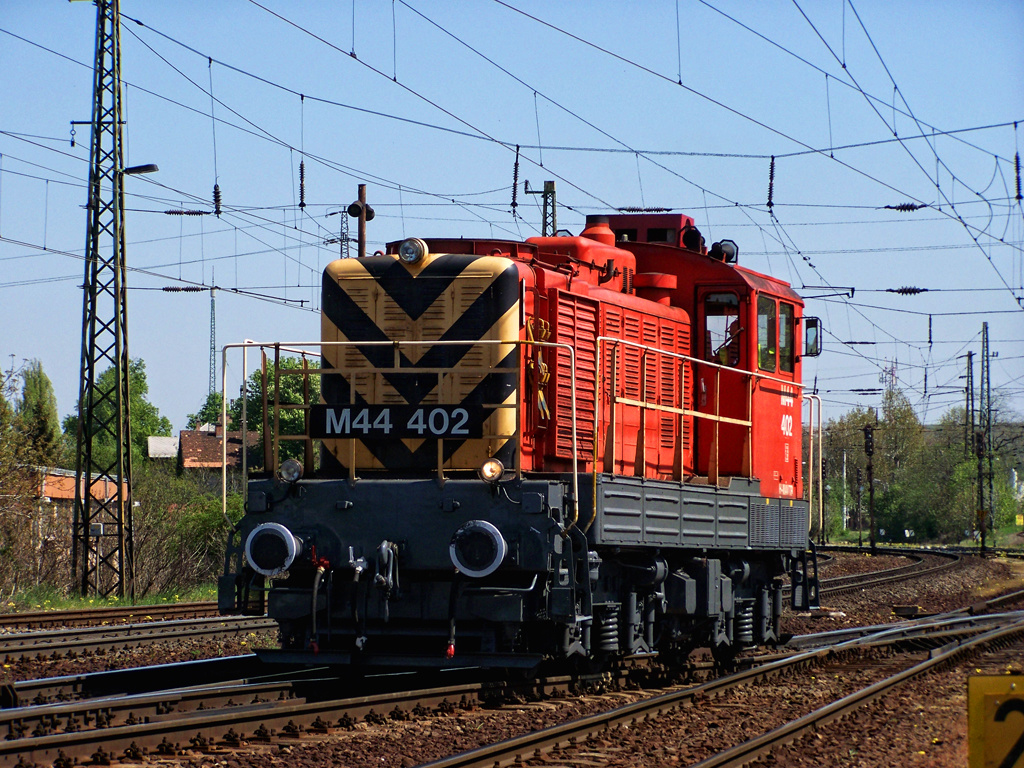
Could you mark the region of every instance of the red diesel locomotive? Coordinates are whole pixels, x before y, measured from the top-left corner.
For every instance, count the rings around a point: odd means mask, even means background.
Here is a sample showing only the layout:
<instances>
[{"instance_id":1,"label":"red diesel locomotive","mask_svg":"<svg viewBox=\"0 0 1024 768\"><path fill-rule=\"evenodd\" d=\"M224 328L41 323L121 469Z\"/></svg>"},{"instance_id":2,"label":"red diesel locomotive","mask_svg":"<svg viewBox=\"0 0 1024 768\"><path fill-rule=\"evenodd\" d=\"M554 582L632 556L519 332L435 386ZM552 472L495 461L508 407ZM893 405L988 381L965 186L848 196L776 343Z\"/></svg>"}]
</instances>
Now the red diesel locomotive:
<instances>
[{"instance_id":1,"label":"red diesel locomotive","mask_svg":"<svg viewBox=\"0 0 1024 768\"><path fill-rule=\"evenodd\" d=\"M671 213L589 217L582 235L531 238L525 241L408 238L369 258L335 260L323 273L320 402L290 405L307 410L307 433L273 438L321 441L319 462L278 461L270 449L266 471L249 479L245 516L232 536L219 596L223 612L267 613L281 624L282 649L263 653L269 659L377 667L476 665L532 669L546 661L599 663L628 656L682 657L697 645L723 653L778 640L783 576L789 572L797 605L815 598L816 582L808 570L808 503L803 499L801 360L817 353L818 322L803 316L803 301L785 282L737 265L737 245L725 239L708 247L690 217Z\"/></svg>"}]
</instances>

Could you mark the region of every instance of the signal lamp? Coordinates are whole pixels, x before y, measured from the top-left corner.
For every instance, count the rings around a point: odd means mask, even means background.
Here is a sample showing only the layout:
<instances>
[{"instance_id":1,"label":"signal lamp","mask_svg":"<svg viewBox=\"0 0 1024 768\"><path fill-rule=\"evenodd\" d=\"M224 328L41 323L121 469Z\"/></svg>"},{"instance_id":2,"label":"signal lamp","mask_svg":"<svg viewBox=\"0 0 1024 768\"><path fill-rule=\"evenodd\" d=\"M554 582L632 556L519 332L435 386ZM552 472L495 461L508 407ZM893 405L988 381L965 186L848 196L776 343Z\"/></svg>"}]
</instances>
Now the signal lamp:
<instances>
[{"instance_id":1,"label":"signal lamp","mask_svg":"<svg viewBox=\"0 0 1024 768\"><path fill-rule=\"evenodd\" d=\"M501 461L495 458L491 458L483 462L478 469L478 475L482 481L493 484L498 482L501 478L504 472L504 467Z\"/></svg>"},{"instance_id":2,"label":"signal lamp","mask_svg":"<svg viewBox=\"0 0 1024 768\"><path fill-rule=\"evenodd\" d=\"M278 469L277 474L278 478L283 482L291 484L301 479L303 472L303 466L298 460L291 458L284 461Z\"/></svg>"},{"instance_id":3,"label":"signal lamp","mask_svg":"<svg viewBox=\"0 0 1024 768\"><path fill-rule=\"evenodd\" d=\"M712 244L709 254L711 258L727 263L736 263L738 256L738 246L733 240L723 240Z\"/></svg>"},{"instance_id":4,"label":"signal lamp","mask_svg":"<svg viewBox=\"0 0 1024 768\"><path fill-rule=\"evenodd\" d=\"M408 264L415 264L423 260L429 253L428 248L425 242L418 238L410 238L403 241L400 245L398 251L398 255L401 260Z\"/></svg>"},{"instance_id":5,"label":"signal lamp","mask_svg":"<svg viewBox=\"0 0 1024 768\"><path fill-rule=\"evenodd\" d=\"M364 214L367 222L373 220L375 213L373 208L364 202L358 200L348 205L347 212L351 218L359 218L361 214Z\"/></svg>"}]
</instances>

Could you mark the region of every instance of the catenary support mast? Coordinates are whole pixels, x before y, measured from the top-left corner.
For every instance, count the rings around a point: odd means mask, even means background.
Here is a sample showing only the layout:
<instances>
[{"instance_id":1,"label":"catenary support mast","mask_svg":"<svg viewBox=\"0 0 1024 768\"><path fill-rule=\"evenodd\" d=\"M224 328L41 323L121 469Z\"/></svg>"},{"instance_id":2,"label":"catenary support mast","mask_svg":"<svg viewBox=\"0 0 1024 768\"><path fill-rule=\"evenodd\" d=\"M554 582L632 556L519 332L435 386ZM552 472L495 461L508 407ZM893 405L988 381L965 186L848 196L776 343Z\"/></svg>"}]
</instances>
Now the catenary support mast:
<instances>
[{"instance_id":1,"label":"catenary support mast","mask_svg":"<svg viewBox=\"0 0 1024 768\"><path fill-rule=\"evenodd\" d=\"M88 221L85 262L80 391L79 397L74 522L72 563L82 595L133 595L131 469L131 447L129 401L129 371L122 186L123 172L119 0L96 0L97 24L87 216ZM101 376L109 368L113 375Z\"/></svg>"}]
</instances>

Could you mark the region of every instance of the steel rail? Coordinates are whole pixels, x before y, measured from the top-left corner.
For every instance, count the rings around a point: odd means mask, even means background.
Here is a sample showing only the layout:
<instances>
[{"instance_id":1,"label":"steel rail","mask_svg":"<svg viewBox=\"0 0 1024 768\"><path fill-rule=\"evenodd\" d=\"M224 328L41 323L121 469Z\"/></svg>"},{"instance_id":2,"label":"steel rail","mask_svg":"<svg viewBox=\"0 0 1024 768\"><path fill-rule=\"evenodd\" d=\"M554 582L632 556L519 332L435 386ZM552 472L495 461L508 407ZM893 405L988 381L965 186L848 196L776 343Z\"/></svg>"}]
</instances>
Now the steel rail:
<instances>
[{"instance_id":1,"label":"steel rail","mask_svg":"<svg viewBox=\"0 0 1024 768\"><path fill-rule=\"evenodd\" d=\"M196 618L217 615L217 603L210 601L168 604L146 605L126 605L84 609L39 611L0 614L0 628L28 628L90 626L100 625L105 623L147 620Z\"/></svg>"},{"instance_id":2,"label":"steel rail","mask_svg":"<svg viewBox=\"0 0 1024 768\"><path fill-rule=\"evenodd\" d=\"M898 622L892 624L850 628L815 634L792 636L785 646L796 650L818 648L844 649L850 644L876 644L880 641L891 642L937 636L942 633L978 633L990 625L1004 623L1009 617L1018 616L1024 620L1024 613L1018 612L980 616L951 612L951 613Z\"/></svg>"},{"instance_id":3,"label":"steel rail","mask_svg":"<svg viewBox=\"0 0 1024 768\"><path fill-rule=\"evenodd\" d=\"M224 709L239 706L286 700L297 700L290 681L255 683L236 681L229 683L202 685L188 688L172 689L150 694L118 695L65 703L48 704L0 710L0 733L6 741L16 742L29 734L40 736L66 732L84 727L105 728L121 724L130 725L139 722L166 719L172 714L177 717L193 716L199 710Z\"/></svg>"},{"instance_id":4,"label":"steel rail","mask_svg":"<svg viewBox=\"0 0 1024 768\"><path fill-rule=\"evenodd\" d=\"M0 766L12 766L22 763L51 764L58 759L91 759L98 752L115 757L122 754L173 750L191 744L197 747L235 745L241 740L260 742L268 740L276 731L297 736L305 731L326 732L368 716L386 716L395 710L411 712L417 707L454 708L480 703L506 686L502 683L469 683L445 687L396 692L312 702L299 698L286 701L260 701L214 710L167 713L164 717L146 722L125 723L113 726L38 735L32 734L16 740L0 740ZM526 683L537 694L544 695L556 688L564 690L573 682L569 677ZM241 686L233 696L236 701L244 697L245 688Z\"/></svg>"},{"instance_id":5,"label":"steel rail","mask_svg":"<svg viewBox=\"0 0 1024 768\"><path fill-rule=\"evenodd\" d=\"M50 763L61 758L91 758L97 753L116 760L119 755L137 756L146 751L174 751L189 743L201 749L237 746L243 741L266 741L276 732L298 737L304 731L326 733L374 713L380 718L397 709L408 712L417 706L458 707L464 702L479 702L505 687L499 682L477 683L325 701L309 702L300 696L284 701L253 701L253 691L283 690L257 680L253 686L207 686L200 692L164 692L165 711L143 723L140 714L126 721L123 712L132 712L132 702L152 704L161 696L152 694L123 700L114 711L113 698L91 702L91 717L76 715L74 708L63 704L20 711L26 720L8 732L8 739L0 744L0 765L35 762ZM833 653L835 649L817 649L788 656L719 680L671 692L621 708L439 761L431 766L479 766L506 765L524 757L595 734L622 722L635 722L680 707L701 696L712 695L738 685L822 660ZM527 683L534 694L549 694L555 687L563 690L573 682L570 677ZM859 638L846 644L850 647L884 641L893 644L906 641L905 636L882 638ZM205 695L209 702L220 701L224 709L197 711L193 703ZM47 724L30 736L27 721L34 709L43 716L34 721ZM170 711L182 694L187 699L180 712ZM74 730L82 720L96 729L89 731ZM1024 632L1024 613L1012 616ZM13 710L8 721L16 724L19 710ZM961 617L952 617L950 623L969 621ZM315 684L321 691L327 681L320 680Z\"/></svg>"},{"instance_id":6,"label":"steel rail","mask_svg":"<svg viewBox=\"0 0 1024 768\"><path fill-rule=\"evenodd\" d=\"M230 636L254 632L276 629L277 623L268 618L214 617L214 618L81 628L73 631L40 631L0 635L0 657L8 662L25 659L57 656L70 653L82 653L121 648L136 647L156 641Z\"/></svg>"},{"instance_id":7,"label":"steel rail","mask_svg":"<svg viewBox=\"0 0 1024 768\"><path fill-rule=\"evenodd\" d=\"M522 762L558 748L569 747L620 725L629 725L654 718L685 706L700 696L711 697L731 688L780 673L786 670L810 664L830 654L831 650L820 649L794 655L700 685L664 694L630 704L626 706L527 734L426 764L421 768L497 768ZM936 663L948 660L956 653L975 646L979 643L973 639L963 642L955 641L932 655ZM1024 635L1024 617L1017 616L1009 631ZM993 638L1003 637L1008 630L999 629L987 632L980 637ZM861 639L853 643L861 644L865 641Z\"/></svg>"},{"instance_id":8,"label":"steel rail","mask_svg":"<svg viewBox=\"0 0 1024 768\"><path fill-rule=\"evenodd\" d=\"M952 643L931 653L927 660L790 722L770 732L729 749L697 764L692 768L729 768L743 765L769 752L776 747L786 744L889 693L903 684L982 647L1012 639L1024 635L1024 619L1019 619L1008 626L994 629L968 640Z\"/></svg>"},{"instance_id":9,"label":"steel rail","mask_svg":"<svg viewBox=\"0 0 1024 768\"><path fill-rule=\"evenodd\" d=\"M931 566L923 565L925 553L916 552L892 552L884 549L883 554L898 554L905 557L916 558L915 562L882 570L820 579L819 595L829 594L834 595L846 593L854 590L878 586L916 578L951 568L961 559L957 554L927 553L932 555L949 558L949 562ZM791 585L787 584L783 588L783 595L791 594Z\"/></svg>"},{"instance_id":10,"label":"steel rail","mask_svg":"<svg viewBox=\"0 0 1024 768\"><path fill-rule=\"evenodd\" d=\"M956 566L962 560L958 554L927 553L947 560L937 564L926 564L923 553L899 553L904 556L921 558L917 562L885 570L845 576L823 580L818 593L836 595L859 589L867 588L914 579L948 570Z\"/></svg>"},{"instance_id":11,"label":"steel rail","mask_svg":"<svg viewBox=\"0 0 1024 768\"><path fill-rule=\"evenodd\" d=\"M728 689L783 670L814 663L826 655L828 651L816 650L799 654L702 684L663 694L618 708L533 732L426 764L421 768L487 768L514 764L549 751L556 747L564 747L600 734L617 725L630 724L649 719L688 705L701 696L713 696Z\"/></svg>"},{"instance_id":12,"label":"steel rail","mask_svg":"<svg viewBox=\"0 0 1024 768\"><path fill-rule=\"evenodd\" d=\"M0 686L0 708L4 709L108 696L147 693L174 688L254 678L268 679L267 670L252 653L242 655L78 674L13 682Z\"/></svg>"}]
</instances>

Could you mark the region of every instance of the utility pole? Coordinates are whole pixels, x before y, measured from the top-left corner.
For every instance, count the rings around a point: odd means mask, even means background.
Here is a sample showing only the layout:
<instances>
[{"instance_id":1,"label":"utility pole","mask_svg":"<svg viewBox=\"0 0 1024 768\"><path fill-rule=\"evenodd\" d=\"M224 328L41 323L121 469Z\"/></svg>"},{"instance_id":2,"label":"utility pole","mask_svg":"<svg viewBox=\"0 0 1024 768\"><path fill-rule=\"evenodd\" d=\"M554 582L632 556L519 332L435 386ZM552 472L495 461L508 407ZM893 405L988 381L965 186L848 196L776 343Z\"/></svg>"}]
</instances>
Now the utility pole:
<instances>
[{"instance_id":1,"label":"utility pole","mask_svg":"<svg viewBox=\"0 0 1024 768\"><path fill-rule=\"evenodd\" d=\"M984 499L984 473L983 466L985 451L985 434L980 430L975 433L975 450L977 458L977 480L978 486L977 509L977 522L980 532L980 544L982 557L986 554L986 513Z\"/></svg>"},{"instance_id":2,"label":"utility pole","mask_svg":"<svg viewBox=\"0 0 1024 768\"><path fill-rule=\"evenodd\" d=\"M357 200L350 204L347 209L349 216L358 219L358 257L363 259L366 255L366 224L373 219L375 214L373 208L366 203L366 184L359 184Z\"/></svg>"},{"instance_id":3,"label":"utility pole","mask_svg":"<svg viewBox=\"0 0 1024 768\"><path fill-rule=\"evenodd\" d=\"M863 427L864 435L864 449L867 460L866 468L867 474L867 480L869 491L869 533L870 551L872 555L876 554L875 522L874 507L873 461L872 457L874 448L873 435L874 426L869 424Z\"/></svg>"},{"instance_id":4,"label":"utility pole","mask_svg":"<svg viewBox=\"0 0 1024 768\"><path fill-rule=\"evenodd\" d=\"M967 358L966 392L965 413L964 451L967 458L970 455L973 436L975 431L974 390L974 382L973 351L967 351Z\"/></svg>"},{"instance_id":5,"label":"utility pole","mask_svg":"<svg viewBox=\"0 0 1024 768\"><path fill-rule=\"evenodd\" d=\"M544 182L543 190L530 190L528 181L524 181L524 190L526 194L538 194L542 195L542 236L554 236L557 231L557 221L556 200L555 183L552 179Z\"/></svg>"},{"instance_id":6,"label":"utility pole","mask_svg":"<svg viewBox=\"0 0 1024 768\"><path fill-rule=\"evenodd\" d=\"M858 548L862 547L862 529L861 506L862 480L863 481L862 471L860 467L857 467L856 474L857 491L856 496L856 521L858 532Z\"/></svg>"},{"instance_id":7,"label":"utility pole","mask_svg":"<svg viewBox=\"0 0 1024 768\"><path fill-rule=\"evenodd\" d=\"M216 321L215 298L215 278L211 273L211 281L213 284L210 289L210 353L209 376L209 394L211 395L217 390L216 377Z\"/></svg>"},{"instance_id":8,"label":"utility pole","mask_svg":"<svg viewBox=\"0 0 1024 768\"><path fill-rule=\"evenodd\" d=\"M990 358L988 332L988 323L983 321L982 332L982 350L981 355L978 418L979 426L975 439L975 448L978 460L978 523L981 535L981 551L984 556L986 549L986 531L991 525L994 505L992 439L992 410L990 380ZM986 478L985 465L986 457L988 466ZM985 493L987 480L987 500Z\"/></svg>"},{"instance_id":9,"label":"utility pole","mask_svg":"<svg viewBox=\"0 0 1024 768\"><path fill-rule=\"evenodd\" d=\"M847 498L848 494L847 493L848 488L847 481L847 454L845 448L843 451L843 486L842 509L842 524L844 530L848 530L849 524Z\"/></svg>"},{"instance_id":10,"label":"utility pole","mask_svg":"<svg viewBox=\"0 0 1024 768\"><path fill-rule=\"evenodd\" d=\"M157 170L156 166L123 167L119 0L96 0L97 22L87 215L80 384L79 395L72 567L82 594L134 596L131 449L125 251L125 235L123 225L123 176ZM113 379L103 383L99 377L106 368L113 368ZM113 453L97 450L101 443L113 446Z\"/></svg>"}]
</instances>

